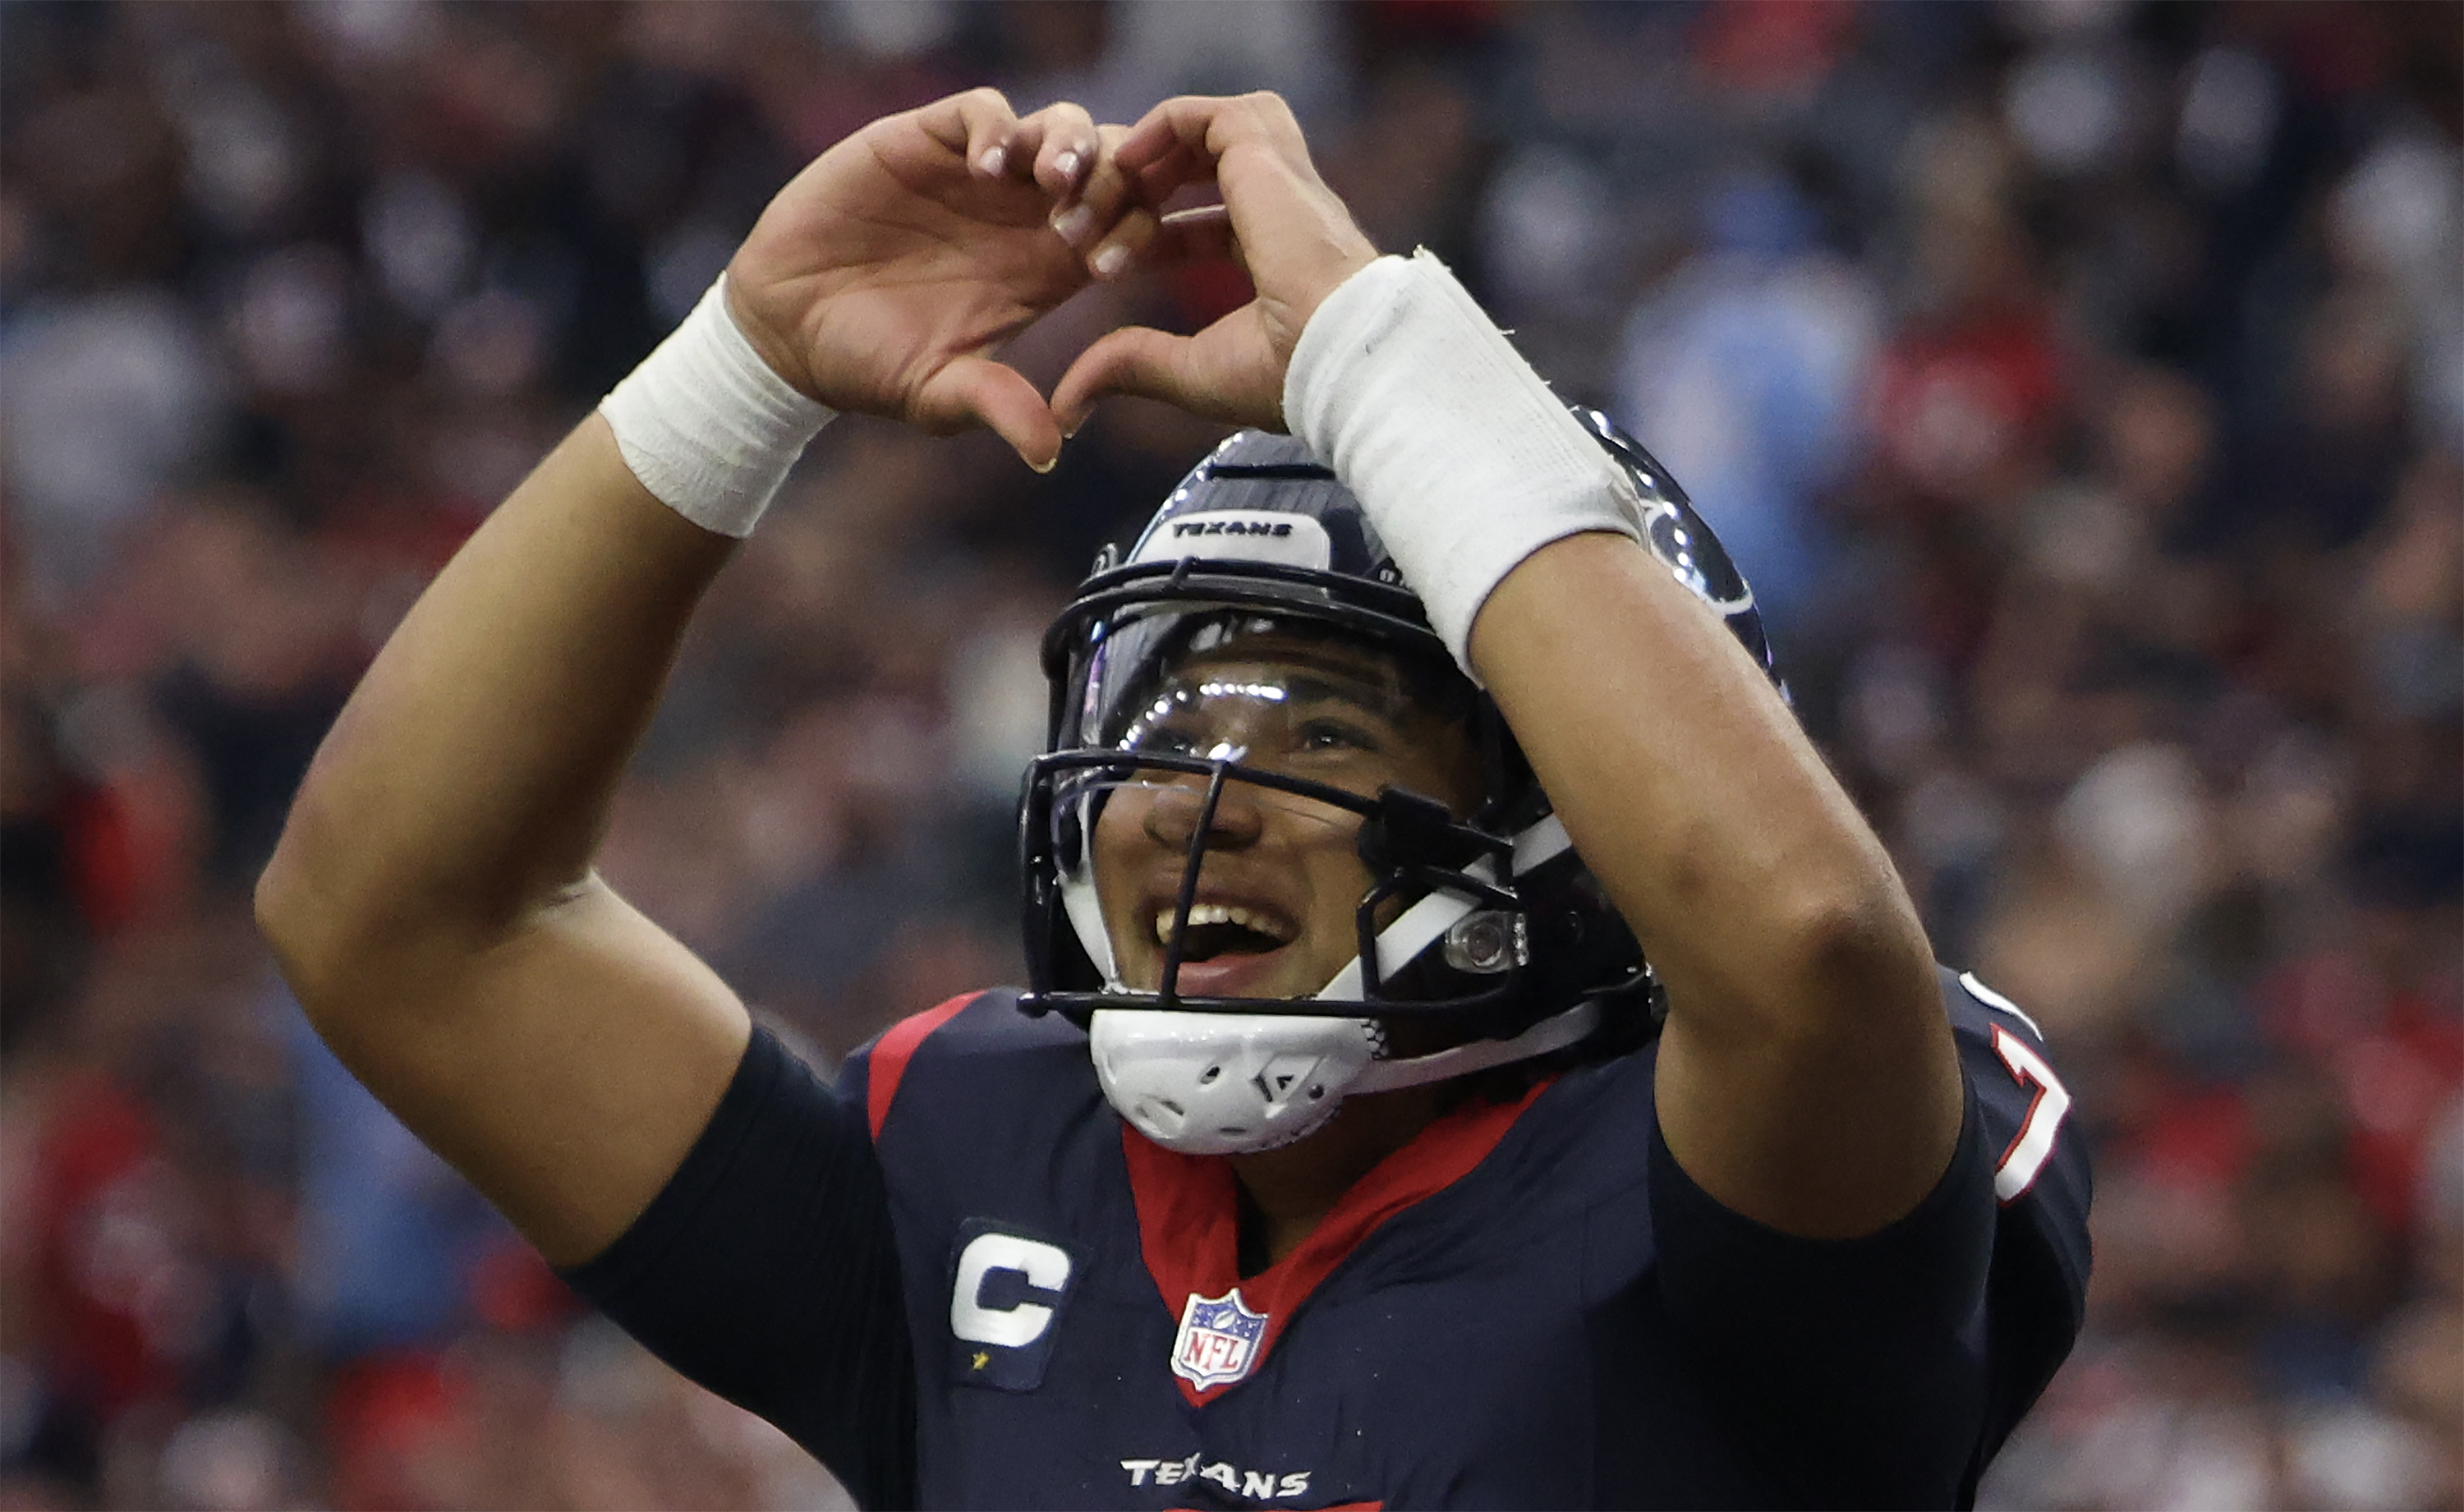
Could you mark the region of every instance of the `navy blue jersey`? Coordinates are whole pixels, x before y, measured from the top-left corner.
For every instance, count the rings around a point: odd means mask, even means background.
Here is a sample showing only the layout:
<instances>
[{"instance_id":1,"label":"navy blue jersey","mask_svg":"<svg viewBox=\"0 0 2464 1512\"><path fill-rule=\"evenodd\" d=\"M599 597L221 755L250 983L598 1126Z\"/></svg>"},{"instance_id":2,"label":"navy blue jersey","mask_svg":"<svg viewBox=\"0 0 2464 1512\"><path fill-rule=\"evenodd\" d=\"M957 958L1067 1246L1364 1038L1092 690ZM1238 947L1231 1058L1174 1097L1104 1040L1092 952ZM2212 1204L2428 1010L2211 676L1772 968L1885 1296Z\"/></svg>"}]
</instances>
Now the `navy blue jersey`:
<instances>
[{"instance_id":1,"label":"navy blue jersey","mask_svg":"<svg viewBox=\"0 0 2464 1512\"><path fill-rule=\"evenodd\" d=\"M679 1370L785 1428L870 1505L1233 1507L1965 1505L1987 1460L2059 1364L2079 1327L2087 1266L2087 1166L2063 1123L2068 1100L2031 1024L2005 1001L1944 974L1969 1086L1967 1119L1951 1168L1918 1209L1882 1233L1851 1242L1794 1239L1725 1210L1678 1168L1657 1132L1653 1047L1561 1072L1514 1098L1464 1101L1360 1181L1294 1253L1254 1276L1239 1274L1238 1202L1228 1161L1170 1153L1124 1127L1098 1091L1082 1033L994 991L907 1021L855 1059L834 1093L763 1034L677 1176L628 1233L571 1280Z\"/></svg>"}]
</instances>

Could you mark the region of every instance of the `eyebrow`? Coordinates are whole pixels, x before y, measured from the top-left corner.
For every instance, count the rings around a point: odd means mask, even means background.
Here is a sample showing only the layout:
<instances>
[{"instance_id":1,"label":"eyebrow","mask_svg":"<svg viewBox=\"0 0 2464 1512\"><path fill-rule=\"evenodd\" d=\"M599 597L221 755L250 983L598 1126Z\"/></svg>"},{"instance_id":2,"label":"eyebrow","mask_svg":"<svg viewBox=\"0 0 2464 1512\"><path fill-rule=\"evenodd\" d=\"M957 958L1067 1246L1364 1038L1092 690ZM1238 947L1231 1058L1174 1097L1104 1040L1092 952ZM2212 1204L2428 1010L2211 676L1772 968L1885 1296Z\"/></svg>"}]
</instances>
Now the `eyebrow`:
<instances>
[{"instance_id":1,"label":"eyebrow","mask_svg":"<svg viewBox=\"0 0 2464 1512\"><path fill-rule=\"evenodd\" d=\"M1375 689L1365 679L1347 686L1330 678L1304 675L1287 678L1285 685L1295 704L1320 700L1343 702L1390 724L1397 722L1397 706L1408 711L1409 703L1396 690Z\"/></svg>"}]
</instances>

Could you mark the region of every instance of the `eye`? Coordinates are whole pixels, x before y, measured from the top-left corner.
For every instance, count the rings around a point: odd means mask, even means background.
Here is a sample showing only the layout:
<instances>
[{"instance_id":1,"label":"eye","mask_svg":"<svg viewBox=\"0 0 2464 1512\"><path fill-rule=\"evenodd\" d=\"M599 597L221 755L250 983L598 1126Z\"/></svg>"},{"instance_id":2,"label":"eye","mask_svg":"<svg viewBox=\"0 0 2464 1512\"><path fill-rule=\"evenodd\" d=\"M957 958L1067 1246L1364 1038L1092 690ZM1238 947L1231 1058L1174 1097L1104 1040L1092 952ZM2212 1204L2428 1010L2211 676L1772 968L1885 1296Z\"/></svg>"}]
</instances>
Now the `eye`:
<instances>
[{"instance_id":1,"label":"eye","mask_svg":"<svg viewBox=\"0 0 2464 1512\"><path fill-rule=\"evenodd\" d=\"M1186 730L1166 725L1134 731L1124 744L1131 750L1160 754L1181 756L1193 754L1198 748L1197 737Z\"/></svg>"},{"instance_id":2,"label":"eye","mask_svg":"<svg viewBox=\"0 0 2464 1512\"><path fill-rule=\"evenodd\" d=\"M1328 715L1320 715L1302 720L1296 731L1296 744L1303 752L1354 752L1376 753L1381 747L1376 735L1360 723Z\"/></svg>"}]
</instances>

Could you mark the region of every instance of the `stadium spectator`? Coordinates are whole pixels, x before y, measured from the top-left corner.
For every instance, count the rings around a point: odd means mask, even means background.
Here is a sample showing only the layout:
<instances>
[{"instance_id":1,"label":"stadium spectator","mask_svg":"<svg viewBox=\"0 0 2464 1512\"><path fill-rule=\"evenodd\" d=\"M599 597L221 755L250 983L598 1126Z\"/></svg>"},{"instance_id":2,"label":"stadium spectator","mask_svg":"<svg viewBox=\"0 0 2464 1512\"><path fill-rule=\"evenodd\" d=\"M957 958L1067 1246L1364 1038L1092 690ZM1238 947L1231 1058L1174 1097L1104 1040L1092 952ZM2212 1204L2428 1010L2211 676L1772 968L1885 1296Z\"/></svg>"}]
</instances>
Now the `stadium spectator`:
<instances>
[{"instance_id":1,"label":"stadium spectator","mask_svg":"<svg viewBox=\"0 0 2464 1512\"><path fill-rule=\"evenodd\" d=\"M1405 176L1375 113L1410 104L1461 137L1442 203L1397 203L1578 398L1614 400L1627 314L1665 311L1722 185L1776 163L1873 300L1877 352L1788 484L1819 538L1779 649L1800 710L1891 844L1942 950L2043 1012L2100 1151L2099 1281L2081 1350L1984 1489L1990 1506L2452 1505L2463 1495L2464 1207L2459 722L2464 720L2456 6L2170 6L1711 8L1317 6L1247 35L1224 77L1165 3L1042 17L1035 6L0 6L0 1499L111 1505L819 1505L799 1461L578 1315L490 1293L485 1245L438 1244L394 1325L338 1331L319 1260L345 1154L236 898L330 701L482 511L687 308L791 165L863 121L973 82L1117 80L1125 116L1169 86L1277 83L1307 99L1328 160ZM849 421L717 589L617 818L610 866L671 889L653 908L825 1062L948 988L1014 972L1002 803L937 813L986 743L977 680L1213 437L1150 405L1102 414L1046 480L976 441L932 454ZM879 898L934 931L881 935L843 977L816 971L815 912ZM1086 320L1199 318L1221 289L1136 284ZM487 1435L512 1426L566 1451L511 1469ZM981 855L926 895L909 857Z\"/></svg>"}]
</instances>

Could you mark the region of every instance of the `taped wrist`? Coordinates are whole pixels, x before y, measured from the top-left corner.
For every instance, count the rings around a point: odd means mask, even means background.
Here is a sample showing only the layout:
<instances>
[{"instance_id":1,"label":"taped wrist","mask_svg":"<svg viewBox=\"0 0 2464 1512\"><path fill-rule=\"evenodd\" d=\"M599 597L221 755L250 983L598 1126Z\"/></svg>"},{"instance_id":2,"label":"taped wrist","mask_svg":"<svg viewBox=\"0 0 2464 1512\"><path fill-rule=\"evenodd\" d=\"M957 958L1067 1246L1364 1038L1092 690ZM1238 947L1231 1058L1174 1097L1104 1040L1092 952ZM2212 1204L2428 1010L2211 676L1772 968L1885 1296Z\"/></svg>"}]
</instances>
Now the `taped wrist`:
<instances>
[{"instance_id":1,"label":"taped wrist","mask_svg":"<svg viewBox=\"0 0 2464 1512\"><path fill-rule=\"evenodd\" d=\"M738 537L748 535L776 495L803 448L836 413L797 391L773 370L745 338L727 308L723 273L686 318L599 406L614 433L626 464L650 493L689 520L713 532Z\"/></svg>"},{"instance_id":2,"label":"taped wrist","mask_svg":"<svg viewBox=\"0 0 2464 1512\"><path fill-rule=\"evenodd\" d=\"M1569 535L1604 530L1640 539L1639 503L1631 482L1436 257L1423 250L1410 258L1383 256L1345 280L1313 313L1297 344L1284 383L1284 411L1288 428L1332 469L1360 500L1440 635L1467 673L1470 628L1490 591L1532 552Z\"/></svg>"}]
</instances>

